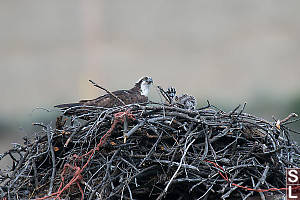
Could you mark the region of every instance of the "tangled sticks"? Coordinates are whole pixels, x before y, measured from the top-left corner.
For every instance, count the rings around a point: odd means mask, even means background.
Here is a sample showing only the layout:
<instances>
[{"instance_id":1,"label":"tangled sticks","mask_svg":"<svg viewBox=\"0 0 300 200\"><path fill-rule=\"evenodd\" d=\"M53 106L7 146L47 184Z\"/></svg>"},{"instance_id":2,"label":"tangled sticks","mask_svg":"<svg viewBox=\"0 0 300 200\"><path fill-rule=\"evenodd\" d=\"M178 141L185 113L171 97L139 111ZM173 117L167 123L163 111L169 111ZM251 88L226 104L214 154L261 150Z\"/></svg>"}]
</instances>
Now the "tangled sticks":
<instances>
[{"instance_id":1,"label":"tangled sticks","mask_svg":"<svg viewBox=\"0 0 300 200\"><path fill-rule=\"evenodd\" d=\"M210 105L205 108L197 110L190 110L159 104L147 104L143 105L130 105L106 109L94 107L80 106L69 108L82 114L68 120L58 117L55 129L49 125L35 124L42 127L41 133L37 134L34 141L26 140L24 145L18 145L1 155L1 158L8 157L14 162L10 171L0 171L0 198L5 199L139 199L145 198L158 199L244 199L257 194L263 200L269 193L276 194L285 194L285 168L290 167L300 167L299 147L290 137L291 130L285 125L292 122L293 113L284 120L278 120L272 123L246 113L239 107L228 113L222 111ZM79 120L82 118L88 121Z\"/></svg>"}]
</instances>

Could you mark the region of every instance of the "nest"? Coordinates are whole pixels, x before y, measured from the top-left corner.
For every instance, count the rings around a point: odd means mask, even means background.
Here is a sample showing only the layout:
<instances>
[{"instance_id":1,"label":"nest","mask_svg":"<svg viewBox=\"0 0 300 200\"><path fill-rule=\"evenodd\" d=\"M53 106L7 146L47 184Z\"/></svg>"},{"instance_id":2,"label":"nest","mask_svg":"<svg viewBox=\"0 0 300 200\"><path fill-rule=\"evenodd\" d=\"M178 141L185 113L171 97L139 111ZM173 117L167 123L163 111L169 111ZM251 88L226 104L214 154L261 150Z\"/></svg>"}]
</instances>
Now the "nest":
<instances>
[{"instance_id":1,"label":"nest","mask_svg":"<svg viewBox=\"0 0 300 200\"><path fill-rule=\"evenodd\" d=\"M225 112L211 105L197 110L189 110L172 106L151 103L130 105L106 109L88 106L80 106L69 108L82 114L70 117L58 117L55 127L42 124L34 124L41 127L33 139L25 139L25 145L15 144L12 149L0 155L2 160L5 156L11 159L13 163L10 169L0 171L0 198L5 199L151 199L247 199L254 195L259 195L262 199L269 195L283 195L285 191L285 168L299 167L300 160L299 153L299 148L290 137L292 130L285 126L293 121L294 113L282 120L271 122L243 112L244 107L238 107L230 112Z\"/></svg>"}]
</instances>

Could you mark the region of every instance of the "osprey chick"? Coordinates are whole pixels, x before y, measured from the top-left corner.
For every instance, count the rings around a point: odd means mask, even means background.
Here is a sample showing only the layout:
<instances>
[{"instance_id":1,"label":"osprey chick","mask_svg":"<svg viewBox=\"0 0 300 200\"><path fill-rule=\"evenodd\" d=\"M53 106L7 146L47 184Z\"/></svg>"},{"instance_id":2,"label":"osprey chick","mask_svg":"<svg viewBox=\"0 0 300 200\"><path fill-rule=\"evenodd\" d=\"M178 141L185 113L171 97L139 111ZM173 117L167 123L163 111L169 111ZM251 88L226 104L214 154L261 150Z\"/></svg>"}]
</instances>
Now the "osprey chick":
<instances>
[{"instance_id":1,"label":"osprey chick","mask_svg":"<svg viewBox=\"0 0 300 200\"><path fill-rule=\"evenodd\" d=\"M151 77L144 76L135 83L134 87L128 90L120 90L112 92L113 95L109 94L106 94L95 99L89 100L82 100L78 102L80 103L73 103L57 105L55 107L59 108L63 110L76 106L92 106L109 108L117 106L121 106L123 105L121 101L119 100L121 100L126 104L143 103L148 101L148 94L153 81ZM119 99L115 98L114 96L118 97Z\"/></svg>"},{"instance_id":2,"label":"osprey chick","mask_svg":"<svg viewBox=\"0 0 300 200\"><path fill-rule=\"evenodd\" d=\"M170 97L172 106L173 105L176 105L180 107L182 107L186 109L192 110L196 109L197 103L195 97L187 94L183 94L179 96L176 95L176 91L174 87L170 87L166 92L166 94Z\"/></svg>"}]
</instances>

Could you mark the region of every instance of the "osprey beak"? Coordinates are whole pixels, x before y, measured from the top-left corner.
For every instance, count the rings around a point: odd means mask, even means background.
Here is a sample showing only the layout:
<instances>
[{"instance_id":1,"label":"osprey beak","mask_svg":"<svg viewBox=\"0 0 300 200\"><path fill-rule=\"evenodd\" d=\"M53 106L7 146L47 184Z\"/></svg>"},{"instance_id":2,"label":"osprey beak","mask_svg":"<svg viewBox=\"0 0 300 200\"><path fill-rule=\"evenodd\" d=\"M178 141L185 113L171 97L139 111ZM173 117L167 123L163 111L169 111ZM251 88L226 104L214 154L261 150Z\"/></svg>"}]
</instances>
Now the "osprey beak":
<instances>
[{"instance_id":1,"label":"osprey beak","mask_svg":"<svg viewBox=\"0 0 300 200\"><path fill-rule=\"evenodd\" d=\"M153 82L152 78L150 76L147 81L148 84L152 84Z\"/></svg>"}]
</instances>

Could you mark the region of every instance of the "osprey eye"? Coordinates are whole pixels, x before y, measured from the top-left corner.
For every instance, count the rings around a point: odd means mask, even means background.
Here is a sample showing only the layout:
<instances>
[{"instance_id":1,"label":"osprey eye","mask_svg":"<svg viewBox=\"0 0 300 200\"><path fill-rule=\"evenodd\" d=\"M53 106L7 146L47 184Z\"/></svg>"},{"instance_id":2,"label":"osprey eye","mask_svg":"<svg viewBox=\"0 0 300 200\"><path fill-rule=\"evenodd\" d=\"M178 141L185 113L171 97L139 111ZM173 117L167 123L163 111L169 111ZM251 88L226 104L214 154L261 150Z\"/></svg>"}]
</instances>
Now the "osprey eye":
<instances>
[{"instance_id":1,"label":"osprey eye","mask_svg":"<svg viewBox=\"0 0 300 200\"><path fill-rule=\"evenodd\" d=\"M151 77L149 77L147 81L150 83L153 83L153 81Z\"/></svg>"}]
</instances>

